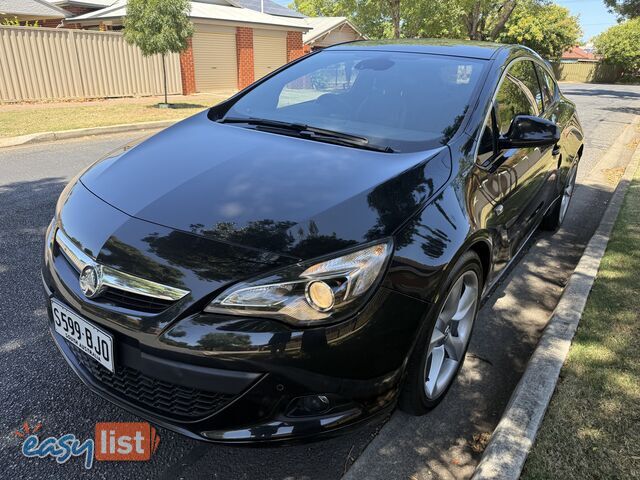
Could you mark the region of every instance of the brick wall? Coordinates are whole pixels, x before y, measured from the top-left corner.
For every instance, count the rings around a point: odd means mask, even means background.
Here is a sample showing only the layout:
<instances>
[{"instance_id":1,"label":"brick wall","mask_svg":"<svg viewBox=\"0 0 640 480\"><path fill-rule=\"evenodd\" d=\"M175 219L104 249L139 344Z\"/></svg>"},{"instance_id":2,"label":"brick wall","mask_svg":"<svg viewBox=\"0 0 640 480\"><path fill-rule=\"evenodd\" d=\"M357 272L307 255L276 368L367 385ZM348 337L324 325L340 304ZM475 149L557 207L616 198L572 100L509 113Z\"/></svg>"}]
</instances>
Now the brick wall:
<instances>
[{"instance_id":1,"label":"brick wall","mask_svg":"<svg viewBox=\"0 0 640 480\"><path fill-rule=\"evenodd\" d=\"M49 19L45 20L37 20L38 24L43 27L50 28L55 28L62 23L62 19ZM33 24L33 21L28 21L29 25Z\"/></svg>"},{"instance_id":2,"label":"brick wall","mask_svg":"<svg viewBox=\"0 0 640 480\"><path fill-rule=\"evenodd\" d=\"M296 31L287 31L287 61L291 61L297 59L305 54L303 45L302 36L302 32Z\"/></svg>"},{"instance_id":3,"label":"brick wall","mask_svg":"<svg viewBox=\"0 0 640 480\"><path fill-rule=\"evenodd\" d=\"M238 89L242 89L254 82L254 60L253 37L253 29L245 27L236 27L236 34L237 65L238 71Z\"/></svg>"},{"instance_id":4,"label":"brick wall","mask_svg":"<svg viewBox=\"0 0 640 480\"><path fill-rule=\"evenodd\" d=\"M62 8L67 11L73 16L77 16L94 11L98 10L98 8L90 7L74 6L70 5ZM44 27L53 28L58 27L62 21L62 19L50 19L48 20L40 21L40 25ZM69 23L68 24L67 20L62 28L73 29L80 29L82 25L75 23Z\"/></svg>"},{"instance_id":5,"label":"brick wall","mask_svg":"<svg viewBox=\"0 0 640 480\"><path fill-rule=\"evenodd\" d=\"M188 46L186 50L180 54L181 79L182 81L182 95L190 95L196 93L196 87L195 72L192 43L191 37L188 41Z\"/></svg>"}]
</instances>

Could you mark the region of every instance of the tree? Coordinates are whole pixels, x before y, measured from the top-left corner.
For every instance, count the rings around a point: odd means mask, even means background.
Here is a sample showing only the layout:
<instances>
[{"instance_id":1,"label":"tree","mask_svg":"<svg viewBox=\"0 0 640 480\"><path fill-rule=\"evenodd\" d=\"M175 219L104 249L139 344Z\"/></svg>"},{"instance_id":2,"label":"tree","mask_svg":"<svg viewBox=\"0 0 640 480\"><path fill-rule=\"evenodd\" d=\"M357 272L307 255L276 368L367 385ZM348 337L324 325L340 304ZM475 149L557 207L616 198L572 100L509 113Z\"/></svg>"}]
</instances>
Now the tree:
<instances>
[{"instance_id":1,"label":"tree","mask_svg":"<svg viewBox=\"0 0 640 480\"><path fill-rule=\"evenodd\" d=\"M189 18L190 0L129 0L127 4L127 13L124 23L124 37L127 42L138 46L144 56L160 54L162 58L164 88L165 106L167 103L167 88L165 56L169 53L178 53L184 51L188 46L188 40L193 34L194 28Z\"/></svg>"},{"instance_id":2,"label":"tree","mask_svg":"<svg viewBox=\"0 0 640 480\"><path fill-rule=\"evenodd\" d=\"M514 11L503 32L498 36L497 40L504 43L512 43L525 45L533 49L545 58L559 58L565 50L577 44L582 33L579 24L578 17L571 15L569 10L556 4L542 4L534 2L526 2L520 4Z\"/></svg>"},{"instance_id":3,"label":"tree","mask_svg":"<svg viewBox=\"0 0 640 480\"><path fill-rule=\"evenodd\" d=\"M290 7L295 9L308 16L346 16L357 25L360 31L369 38L431 37L464 37L464 30L461 20L462 11L459 0L444 0L436 1L422 0L418 1L402 0L294 0Z\"/></svg>"},{"instance_id":4,"label":"tree","mask_svg":"<svg viewBox=\"0 0 640 480\"><path fill-rule=\"evenodd\" d=\"M371 38L430 37L469 38L473 40L496 40L518 6L524 3L543 4L549 0L369 0L294 0L291 7L309 16L346 16L356 24L364 34Z\"/></svg>"},{"instance_id":5,"label":"tree","mask_svg":"<svg viewBox=\"0 0 640 480\"><path fill-rule=\"evenodd\" d=\"M372 38L401 38L402 11L407 0L295 0L288 6L308 16L345 16L355 23L366 36Z\"/></svg>"},{"instance_id":6,"label":"tree","mask_svg":"<svg viewBox=\"0 0 640 480\"><path fill-rule=\"evenodd\" d=\"M594 40L594 44L598 53L604 57L605 62L621 66L625 74L637 75L640 70L640 18L636 18L610 28L598 36Z\"/></svg>"},{"instance_id":7,"label":"tree","mask_svg":"<svg viewBox=\"0 0 640 480\"><path fill-rule=\"evenodd\" d=\"M34 20L31 24L28 20L26 21L20 21L17 16L12 17L14 18L6 17L0 20L0 26L16 26L35 27L39 27L39 20Z\"/></svg>"},{"instance_id":8,"label":"tree","mask_svg":"<svg viewBox=\"0 0 640 480\"><path fill-rule=\"evenodd\" d=\"M463 13L463 7L460 1L444 0L442 1L415 1L403 6L402 36L409 38L467 38L466 29L462 21Z\"/></svg>"},{"instance_id":9,"label":"tree","mask_svg":"<svg viewBox=\"0 0 640 480\"><path fill-rule=\"evenodd\" d=\"M617 13L620 17L625 18L633 18L640 17L640 0L604 0L605 5L609 8L610 11Z\"/></svg>"},{"instance_id":10,"label":"tree","mask_svg":"<svg viewBox=\"0 0 640 480\"><path fill-rule=\"evenodd\" d=\"M463 16L469 39L474 40L487 40L491 41L495 40L502 31L510 18L519 2L518 0L461 0L462 6L465 13Z\"/></svg>"}]
</instances>

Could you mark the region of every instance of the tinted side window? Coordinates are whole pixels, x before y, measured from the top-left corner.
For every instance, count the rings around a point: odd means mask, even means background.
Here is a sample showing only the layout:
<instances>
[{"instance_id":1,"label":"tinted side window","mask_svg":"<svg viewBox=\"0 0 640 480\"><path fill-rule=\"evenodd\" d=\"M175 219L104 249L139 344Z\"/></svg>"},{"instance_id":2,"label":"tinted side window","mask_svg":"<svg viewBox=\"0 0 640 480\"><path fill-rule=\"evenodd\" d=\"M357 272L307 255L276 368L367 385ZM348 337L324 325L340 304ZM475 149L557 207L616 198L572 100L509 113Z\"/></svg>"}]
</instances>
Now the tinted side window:
<instances>
[{"instance_id":1,"label":"tinted side window","mask_svg":"<svg viewBox=\"0 0 640 480\"><path fill-rule=\"evenodd\" d=\"M510 74L524 84L534 99L539 112L543 111L543 107L542 94L533 62L529 61L519 61L512 65L509 71Z\"/></svg>"},{"instance_id":2,"label":"tinted side window","mask_svg":"<svg viewBox=\"0 0 640 480\"><path fill-rule=\"evenodd\" d=\"M553 101L553 96L552 92L549 88L549 85L545 81L545 74L544 70L540 66L536 65L536 70L538 74L538 78L540 79L540 83L542 88L542 92L544 101L544 109L546 110Z\"/></svg>"},{"instance_id":3,"label":"tinted side window","mask_svg":"<svg viewBox=\"0 0 640 480\"><path fill-rule=\"evenodd\" d=\"M478 150L477 159L478 163L482 165L491 160L495 153L497 148L496 141L497 138L495 132L496 130L494 121L495 117L493 109L492 111L482 133Z\"/></svg>"},{"instance_id":4,"label":"tinted side window","mask_svg":"<svg viewBox=\"0 0 640 480\"><path fill-rule=\"evenodd\" d=\"M553 102L557 96L557 85L549 73L546 72L542 67L538 67L539 74L543 88L548 94L550 98L549 104Z\"/></svg>"},{"instance_id":5,"label":"tinted side window","mask_svg":"<svg viewBox=\"0 0 640 480\"><path fill-rule=\"evenodd\" d=\"M519 81L507 73L496 97L496 113L498 130L500 134L506 134L509 129L513 119L517 115L536 115L532 102L534 100L530 98L531 93L525 93L526 87Z\"/></svg>"}]
</instances>

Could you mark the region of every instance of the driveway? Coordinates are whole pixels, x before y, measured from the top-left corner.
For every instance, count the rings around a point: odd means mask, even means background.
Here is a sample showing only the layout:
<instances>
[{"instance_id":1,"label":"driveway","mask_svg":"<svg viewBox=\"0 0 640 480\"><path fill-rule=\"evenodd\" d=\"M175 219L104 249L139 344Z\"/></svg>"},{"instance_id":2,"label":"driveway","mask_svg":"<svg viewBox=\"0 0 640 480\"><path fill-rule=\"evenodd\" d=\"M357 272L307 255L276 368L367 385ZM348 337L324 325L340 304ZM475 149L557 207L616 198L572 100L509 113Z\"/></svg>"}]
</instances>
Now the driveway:
<instances>
[{"instance_id":1,"label":"driveway","mask_svg":"<svg viewBox=\"0 0 640 480\"><path fill-rule=\"evenodd\" d=\"M553 237L543 233L531 242L531 250L485 303L463 374L441 406L419 420L396 413L388 424L371 426L342 437L308 445L280 448L246 448L213 446L189 440L160 428L161 443L157 454L149 463L123 463L95 462L91 476L125 478L215 478L333 479L341 477L382 428L352 472L356 476L387 478L459 478L467 476L480 456L472 450L473 434L491 431L517 382L549 314L605 207L611 191L585 184L578 189L566 228ZM20 440L12 433L25 421L42 423L42 435L74 434L81 439L92 437L96 421L137 421L134 417L89 393L64 363L49 336L39 274L44 230L52 215L57 196L71 176L103 154L127 141L130 136L116 135L0 150L0 399L3 411L0 421L0 461L7 477L36 478L80 477L85 474L79 458L58 466L53 459L24 459L19 453ZM587 136L586 151L580 174L584 180L594 171L598 160L640 109L640 87L567 85L561 86L578 105ZM363 469L374 465L375 471Z\"/></svg>"}]
</instances>

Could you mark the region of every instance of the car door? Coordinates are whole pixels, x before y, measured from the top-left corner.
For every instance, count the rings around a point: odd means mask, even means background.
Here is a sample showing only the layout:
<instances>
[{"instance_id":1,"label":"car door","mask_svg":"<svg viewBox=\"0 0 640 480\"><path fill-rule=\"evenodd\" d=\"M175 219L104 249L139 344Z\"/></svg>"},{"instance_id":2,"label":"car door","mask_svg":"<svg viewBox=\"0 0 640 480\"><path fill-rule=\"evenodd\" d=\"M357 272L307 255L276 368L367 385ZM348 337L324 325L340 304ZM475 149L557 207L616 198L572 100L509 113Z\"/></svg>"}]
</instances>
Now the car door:
<instances>
[{"instance_id":1,"label":"car door","mask_svg":"<svg viewBox=\"0 0 640 480\"><path fill-rule=\"evenodd\" d=\"M494 231L497 244L494 253L496 271L502 269L517 253L538 223L550 201L550 193L546 189L549 179L556 167L551 154L552 147L546 148L524 148L498 149L498 138L507 134L514 118L519 114L539 116L544 106L542 95L533 63L529 60L519 60L511 65L504 76L498 90L481 138L477 160L482 169L479 181L479 190L491 206L491 211L486 217L488 227Z\"/></svg>"}]
</instances>

